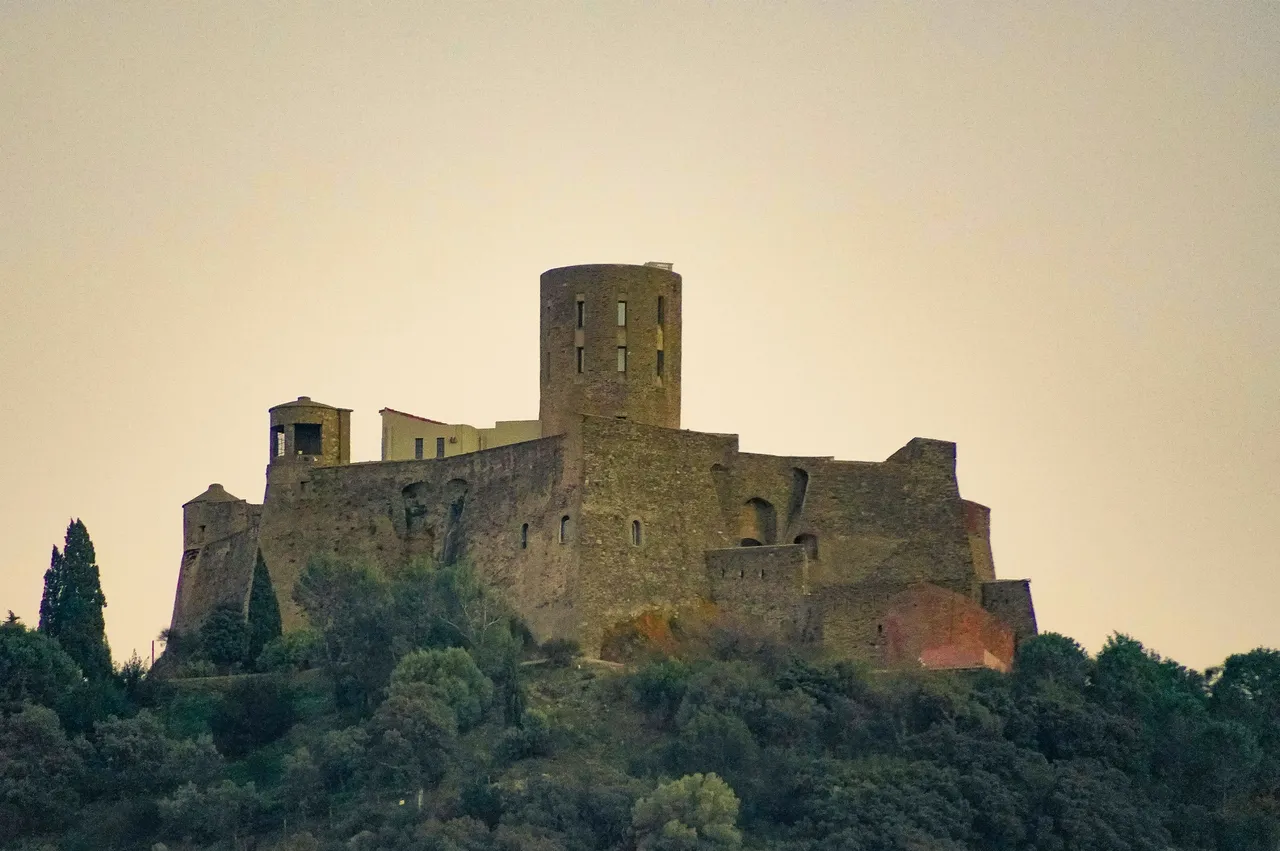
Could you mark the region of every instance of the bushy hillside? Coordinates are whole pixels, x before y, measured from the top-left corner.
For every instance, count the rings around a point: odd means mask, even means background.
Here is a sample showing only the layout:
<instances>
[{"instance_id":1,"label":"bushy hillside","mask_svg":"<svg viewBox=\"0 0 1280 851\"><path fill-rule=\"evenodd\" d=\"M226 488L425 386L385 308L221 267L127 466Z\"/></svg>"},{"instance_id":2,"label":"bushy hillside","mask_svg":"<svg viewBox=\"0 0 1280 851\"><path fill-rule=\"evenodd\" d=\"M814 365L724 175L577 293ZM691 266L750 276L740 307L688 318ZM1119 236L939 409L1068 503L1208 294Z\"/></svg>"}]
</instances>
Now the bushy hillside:
<instances>
[{"instance_id":1,"label":"bushy hillside","mask_svg":"<svg viewBox=\"0 0 1280 851\"><path fill-rule=\"evenodd\" d=\"M465 569L410 565L386 581L360 567L323 561L308 568L298 594L317 631L275 638L252 663L246 656L251 625L221 624L201 636L173 637L186 655L168 660L170 673L219 674L211 677L143 677L135 665L112 684L90 688L55 642L12 621L0 628L0 840L6 848L107 849L111 848L408 849L787 849L1032 851L1210 849L1249 851L1280 848L1280 653L1263 649L1232 657L1218 670L1192 672L1119 635L1092 659L1067 637L1045 634L1022 646L1014 673L872 673L853 665L800 656L740 629L709 627L675 657L649 657L627 667L583 660L567 644L531 648L517 622Z\"/></svg>"}]
</instances>

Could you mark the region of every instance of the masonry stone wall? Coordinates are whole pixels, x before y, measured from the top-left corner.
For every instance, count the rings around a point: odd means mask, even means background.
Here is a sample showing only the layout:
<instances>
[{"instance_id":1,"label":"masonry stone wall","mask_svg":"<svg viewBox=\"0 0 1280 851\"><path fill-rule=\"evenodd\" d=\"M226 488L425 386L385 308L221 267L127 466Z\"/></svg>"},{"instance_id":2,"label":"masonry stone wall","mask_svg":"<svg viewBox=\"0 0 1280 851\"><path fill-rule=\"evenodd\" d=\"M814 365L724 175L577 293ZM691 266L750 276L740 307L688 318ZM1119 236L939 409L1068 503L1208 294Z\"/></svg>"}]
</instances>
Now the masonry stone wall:
<instances>
[{"instance_id":1,"label":"masonry stone wall","mask_svg":"<svg viewBox=\"0 0 1280 851\"><path fill-rule=\"evenodd\" d=\"M575 429L581 436L583 480L582 516L575 540L580 551L579 638L590 652L598 648L604 629L651 608L676 608L697 604L708 595L705 550L727 547L733 543L724 525L712 467L727 465L736 449L736 437L674 430L614 419L583 417ZM633 522L641 522L641 542L632 543Z\"/></svg>"},{"instance_id":2,"label":"masonry stone wall","mask_svg":"<svg viewBox=\"0 0 1280 851\"><path fill-rule=\"evenodd\" d=\"M550 438L438 460L382 462L336 466L275 465L270 469L259 543L279 599L286 630L301 625L302 619L291 592L310 557L325 554L384 567L422 555L446 563L462 559L473 561L485 579L509 597L538 637L570 633L576 549L559 543L560 518L577 516L579 496L575 463L565 453L566 438Z\"/></svg>"},{"instance_id":3,"label":"masonry stone wall","mask_svg":"<svg viewBox=\"0 0 1280 851\"><path fill-rule=\"evenodd\" d=\"M1006 670L1012 662L1016 638L1013 630L968 596L926 582L909 585L868 583L859 585L825 588L814 594L820 614L823 647L835 655L865 659L879 667L992 667Z\"/></svg>"},{"instance_id":4,"label":"masonry stone wall","mask_svg":"<svg viewBox=\"0 0 1280 851\"><path fill-rule=\"evenodd\" d=\"M968 538L974 566L975 577L980 582L995 581L995 571L990 539L990 509L986 506L967 500L962 501L964 513L966 534Z\"/></svg>"},{"instance_id":5,"label":"masonry stone wall","mask_svg":"<svg viewBox=\"0 0 1280 851\"><path fill-rule=\"evenodd\" d=\"M730 507L740 513L748 500L761 499L772 505L776 515L776 540L761 543L795 543L806 540L811 548L810 578L814 587L860 583L903 584L927 580L965 594L975 594L974 561L954 473L954 444L916 439L915 451L897 453L887 462L852 462L821 458L789 457L742 454L733 459L729 473Z\"/></svg>"},{"instance_id":6,"label":"masonry stone wall","mask_svg":"<svg viewBox=\"0 0 1280 851\"><path fill-rule=\"evenodd\" d=\"M995 582L988 508L959 497L954 443L916 437L883 462L739 453L737 436L681 431L681 276L659 265L596 264L547 270L540 280L540 420L497 423L491 430L439 423L384 408L382 462L350 464L350 411L303 398L270 408L271 454L263 506L253 506L214 487L184 507L184 546L173 625L180 630L195 629L216 603L247 600L256 553L261 551L275 587L286 630L303 623L291 593L308 559L325 554L384 568L420 556L448 565L466 558L510 600L538 638L574 637L592 654L612 628L654 611L675 611L712 602L726 613L751 618L803 640L819 637L831 652L881 663L1006 664L1013 641L1036 633L1027 581ZM300 445L298 425L320 426L320 446ZM445 438L445 458L436 459L435 438ZM419 437L425 458L413 459Z\"/></svg>"},{"instance_id":7,"label":"masonry stone wall","mask_svg":"<svg viewBox=\"0 0 1280 851\"><path fill-rule=\"evenodd\" d=\"M981 605L998 619L1010 626L1018 643L1037 634L1038 628L1028 579L1023 579L985 581L981 586Z\"/></svg>"},{"instance_id":8,"label":"masonry stone wall","mask_svg":"<svg viewBox=\"0 0 1280 851\"><path fill-rule=\"evenodd\" d=\"M257 539L262 507L231 495L221 485L214 483L205 492L183 505L183 552L179 568L171 628L180 633L195 631L214 608L223 604L246 607L257 549Z\"/></svg>"},{"instance_id":9,"label":"masonry stone wall","mask_svg":"<svg viewBox=\"0 0 1280 851\"><path fill-rule=\"evenodd\" d=\"M563 434L580 415L626 418L635 422L678 428L680 423L681 326L681 276L666 268L617 264L596 264L565 267L543 272L540 283L540 418L543 435ZM618 301L626 301L626 324L618 324ZM626 371L618 370L618 348L626 347ZM578 327L578 300L582 301L582 328ZM578 348L582 350L582 370L578 369ZM663 351L661 375L658 368L659 350ZM661 324L658 311L659 298L663 303Z\"/></svg>"},{"instance_id":10,"label":"masonry stone wall","mask_svg":"<svg viewBox=\"0 0 1280 851\"><path fill-rule=\"evenodd\" d=\"M709 550L705 554L710 597L720 611L793 641L804 642L818 640L809 594L806 548L799 545L770 546L766 545Z\"/></svg>"},{"instance_id":11,"label":"masonry stone wall","mask_svg":"<svg viewBox=\"0 0 1280 851\"><path fill-rule=\"evenodd\" d=\"M350 410L335 408L303 396L292 402L282 404L269 409L270 427L269 459L272 464L299 462L310 464L346 464L350 462ZM321 449L319 453L302 455L295 438L295 427L301 425L319 425L321 429ZM284 437L282 446L276 442L277 429L281 431Z\"/></svg>"},{"instance_id":12,"label":"masonry stone wall","mask_svg":"<svg viewBox=\"0 0 1280 851\"><path fill-rule=\"evenodd\" d=\"M175 632L188 634L196 631L212 611L220 605L230 605L246 611L258 546L258 527L254 525L194 548L185 550L182 557L171 625Z\"/></svg>"}]
</instances>

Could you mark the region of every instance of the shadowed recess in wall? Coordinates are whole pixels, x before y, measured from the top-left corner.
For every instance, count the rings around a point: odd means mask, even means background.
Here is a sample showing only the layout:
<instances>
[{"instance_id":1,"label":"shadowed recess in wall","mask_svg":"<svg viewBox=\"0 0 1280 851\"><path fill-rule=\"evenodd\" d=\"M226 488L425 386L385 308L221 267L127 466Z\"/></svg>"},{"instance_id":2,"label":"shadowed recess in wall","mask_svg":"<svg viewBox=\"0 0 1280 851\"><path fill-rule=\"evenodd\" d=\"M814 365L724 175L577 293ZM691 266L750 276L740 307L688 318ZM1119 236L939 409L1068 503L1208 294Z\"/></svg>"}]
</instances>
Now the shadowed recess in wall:
<instances>
[{"instance_id":1,"label":"shadowed recess in wall","mask_svg":"<svg viewBox=\"0 0 1280 851\"><path fill-rule=\"evenodd\" d=\"M462 479L452 479L445 485L445 493L449 506L441 560L443 565L454 565L463 554L464 538L462 530L462 517L469 483Z\"/></svg>"},{"instance_id":2,"label":"shadowed recess in wall","mask_svg":"<svg viewBox=\"0 0 1280 851\"><path fill-rule=\"evenodd\" d=\"M711 466L710 471L713 484L726 528L732 524L732 503L730 473L724 464L716 463Z\"/></svg>"},{"instance_id":3,"label":"shadowed recess in wall","mask_svg":"<svg viewBox=\"0 0 1280 851\"><path fill-rule=\"evenodd\" d=\"M434 555L435 532L429 521L429 501L432 495L431 484L424 482L417 482L404 487L401 492L403 501L406 543L406 557L411 558L420 555Z\"/></svg>"},{"instance_id":4,"label":"shadowed recess in wall","mask_svg":"<svg viewBox=\"0 0 1280 851\"><path fill-rule=\"evenodd\" d=\"M799 535L795 538L793 543L804 547L809 561L816 561L819 555L818 546L818 540L816 536L810 533L804 533Z\"/></svg>"},{"instance_id":5,"label":"shadowed recess in wall","mask_svg":"<svg viewBox=\"0 0 1280 851\"><path fill-rule=\"evenodd\" d=\"M740 521L740 538L743 546L752 546L777 543L776 523L776 510L769 501L754 496L742 506Z\"/></svg>"},{"instance_id":6,"label":"shadowed recess in wall","mask_svg":"<svg viewBox=\"0 0 1280 851\"><path fill-rule=\"evenodd\" d=\"M788 527L793 527L799 518L804 506L809 482L809 474L801 468L792 468L792 486L788 508L787 521Z\"/></svg>"}]
</instances>

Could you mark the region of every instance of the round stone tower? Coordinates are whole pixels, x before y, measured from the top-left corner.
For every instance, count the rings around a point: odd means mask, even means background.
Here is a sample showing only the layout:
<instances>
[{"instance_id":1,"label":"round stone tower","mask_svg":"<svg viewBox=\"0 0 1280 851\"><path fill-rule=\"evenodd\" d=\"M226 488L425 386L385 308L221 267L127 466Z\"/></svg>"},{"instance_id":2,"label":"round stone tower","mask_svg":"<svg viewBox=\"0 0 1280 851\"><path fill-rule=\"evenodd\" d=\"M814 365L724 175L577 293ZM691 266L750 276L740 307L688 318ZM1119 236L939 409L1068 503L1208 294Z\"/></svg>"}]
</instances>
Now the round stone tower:
<instances>
[{"instance_id":1,"label":"round stone tower","mask_svg":"<svg viewBox=\"0 0 1280 851\"><path fill-rule=\"evenodd\" d=\"M280 463L302 461L312 465L324 466L350 463L350 410L337 408L314 401L303 395L295 401L281 404L269 409L270 427L269 457L271 466Z\"/></svg>"},{"instance_id":2,"label":"round stone tower","mask_svg":"<svg viewBox=\"0 0 1280 851\"><path fill-rule=\"evenodd\" d=\"M681 276L671 271L670 264L649 263L644 265L598 264L562 267L543 272L540 282L540 417L543 436L565 433L570 422L579 414L615 418L670 428L680 428L681 310Z\"/></svg>"}]
</instances>

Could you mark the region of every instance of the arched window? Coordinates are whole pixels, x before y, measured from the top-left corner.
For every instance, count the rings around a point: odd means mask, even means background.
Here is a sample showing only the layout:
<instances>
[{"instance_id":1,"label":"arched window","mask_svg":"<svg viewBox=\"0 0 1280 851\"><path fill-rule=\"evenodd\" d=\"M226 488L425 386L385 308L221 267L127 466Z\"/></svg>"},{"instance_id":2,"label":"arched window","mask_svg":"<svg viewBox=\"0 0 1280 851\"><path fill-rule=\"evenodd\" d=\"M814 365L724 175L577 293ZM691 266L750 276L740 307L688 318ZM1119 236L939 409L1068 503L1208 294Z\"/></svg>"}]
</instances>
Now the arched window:
<instances>
[{"instance_id":1,"label":"arched window","mask_svg":"<svg viewBox=\"0 0 1280 851\"><path fill-rule=\"evenodd\" d=\"M563 544L567 542L568 537L570 517L566 515L561 518L559 528L559 543Z\"/></svg>"},{"instance_id":2,"label":"arched window","mask_svg":"<svg viewBox=\"0 0 1280 851\"><path fill-rule=\"evenodd\" d=\"M794 540L794 544L804 546L809 560L816 561L819 555L818 540L815 535L808 533L804 533L797 536Z\"/></svg>"},{"instance_id":3,"label":"arched window","mask_svg":"<svg viewBox=\"0 0 1280 851\"><path fill-rule=\"evenodd\" d=\"M631 528L631 542L633 546L640 546L642 543L642 528L641 521L637 519L632 521Z\"/></svg>"},{"instance_id":4,"label":"arched window","mask_svg":"<svg viewBox=\"0 0 1280 851\"><path fill-rule=\"evenodd\" d=\"M522 525L520 533L520 549L527 549L528 543L528 536L529 524L527 523Z\"/></svg>"}]
</instances>

